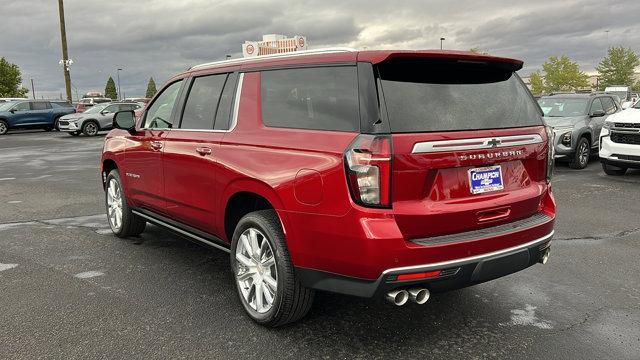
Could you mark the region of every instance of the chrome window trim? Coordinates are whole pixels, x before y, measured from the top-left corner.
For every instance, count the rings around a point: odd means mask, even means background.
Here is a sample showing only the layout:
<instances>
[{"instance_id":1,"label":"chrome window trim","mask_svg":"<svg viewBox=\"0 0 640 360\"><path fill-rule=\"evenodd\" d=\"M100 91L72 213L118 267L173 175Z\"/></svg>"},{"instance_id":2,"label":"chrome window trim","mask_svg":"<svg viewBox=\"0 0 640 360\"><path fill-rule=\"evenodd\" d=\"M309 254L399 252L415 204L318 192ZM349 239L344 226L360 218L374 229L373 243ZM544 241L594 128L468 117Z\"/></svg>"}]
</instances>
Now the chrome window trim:
<instances>
[{"instance_id":1,"label":"chrome window trim","mask_svg":"<svg viewBox=\"0 0 640 360\"><path fill-rule=\"evenodd\" d=\"M243 83L244 73L240 73L237 85L236 92L234 99L233 112L229 130L204 129L183 129L179 128L161 129L162 130L166 130L182 132L196 132L219 133L226 133L230 132L234 130L237 124L237 114L239 110L239 106ZM158 130L156 129L150 129L153 130Z\"/></svg>"},{"instance_id":2,"label":"chrome window trim","mask_svg":"<svg viewBox=\"0 0 640 360\"><path fill-rule=\"evenodd\" d=\"M526 134L524 135L505 136L493 137L474 138L455 140L442 140L416 143L413 147L412 153L428 153L447 152L465 150L472 150L489 149L525 145L541 143L543 142L542 136L538 134Z\"/></svg>"},{"instance_id":3,"label":"chrome window trim","mask_svg":"<svg viewBox=\"0 0 640 360\"><path fill-rule=\"evenodd\" d=\"M521 250L539 245L551 240L554 234L555 230L552 230L550 233L542 237L526 243L512 247L484 254L458 259L435 263L393 268L383 271L383 275L386 275L394 273L400 273L410 271L426 271L446 268L460 266L481 261L519 251Z\"/></svg>"}]
</instances>

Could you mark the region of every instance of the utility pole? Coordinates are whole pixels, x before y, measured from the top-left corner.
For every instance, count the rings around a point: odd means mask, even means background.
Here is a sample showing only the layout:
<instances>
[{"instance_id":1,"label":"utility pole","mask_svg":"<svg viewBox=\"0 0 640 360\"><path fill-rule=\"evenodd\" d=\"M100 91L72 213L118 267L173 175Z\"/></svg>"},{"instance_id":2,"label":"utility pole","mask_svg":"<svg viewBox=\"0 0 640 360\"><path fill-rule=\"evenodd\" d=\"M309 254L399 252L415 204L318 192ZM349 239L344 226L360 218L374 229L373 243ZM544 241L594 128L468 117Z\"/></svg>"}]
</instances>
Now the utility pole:
<instances>
[{"instance_id":1,"label":"utility pole","mask_svg":"<svg viewBox=\"0 0 640 360\"><path fill-rule=\"evenodd\" d=\"M63 58L62 59L61 64L63 68L67 100L70 102L72 101L71 88L70 83L71 83L69 70L69 66L71 62L68 56L65 21L64 14L64 9L63 0L58 0L59 10L60 26L61 38L62 54Z\"/></svg>"},{"instance_id":2,"label":"utility pole","mask_svg":"<svg viewBox=\"0 0 640 360\"><path fill-rule=\"evenodd\" d=\"M32 96L35 101L36 97L34 83L34 81L32 77L30 80L31 81L32 95Z\"/></svg>"},{"instance_id":3,"label":"utility pole","mask_svg":"<svg viewBox=\"0 0 640 360\"><path fill-rule=\"evenodd\" d=\"M123 96L121 92L120 83L120 79L119 74L122 69L123 68L117 68L117 80L118 94L117 94L120 99L123 99ZM113 99L116 101L118 101L118 99Z\"/></svg>"}]
</instances>

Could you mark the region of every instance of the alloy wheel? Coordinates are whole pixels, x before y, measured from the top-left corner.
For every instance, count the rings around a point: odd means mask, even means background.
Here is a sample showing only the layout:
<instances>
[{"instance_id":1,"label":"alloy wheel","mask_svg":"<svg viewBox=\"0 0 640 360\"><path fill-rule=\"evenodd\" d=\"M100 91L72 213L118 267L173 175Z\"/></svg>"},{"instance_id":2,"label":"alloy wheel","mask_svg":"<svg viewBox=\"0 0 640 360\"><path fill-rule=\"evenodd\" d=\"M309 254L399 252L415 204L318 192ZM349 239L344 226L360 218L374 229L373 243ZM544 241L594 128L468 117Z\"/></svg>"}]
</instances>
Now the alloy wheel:
<instances>
[{"instance_id":1,"label":"alloy wheel","mask_svg":"<svg viewBox=\"0 0 640 360\"><path fill-rule=\"evenodd\" d=\"M588 162L590 154L589 148L587 143L585 142L584 141L581 145L579 150L580 162L582 165L586 165Z\"/></svg>"},{"instance_id":2,"label":"alloy wheel","mask_svg":"<svg viewBox=\"0 0 640 360\"><path fill-rule=\"evenodd\" d=\"M7 131L7 126L4 122L0 121L0 135L2 135L6 133Z\"/></svg>"},{"instance_id":3,"label":"alloy wheel","mask_svg":"<svg viewBox=\"0 0 640 360\"><path fill-rule=\"evenodd\" d=\"M277 270L273 250L266 236L259 230L255 228L248 228L241 234L236 247L235 256L237 263L237 267L235 274L238 285L245 302L254 310L259 313L265 313L270 310L273 306L277 291Z\"/></svg>"},{"instance_id":4,"label":"alloy wheel","mask_svg":"<svg viewBox=\"0 0 640 360\"><path fill-rule=\"evenodd\" d=\"M88 123L85 127L85 131L87 135L92 136L96 135L98 131L97 126L93 123Z\"/></svg>"},{"instance_id":5,"label":"alloy wheel","mask_svg":"<svg viewBox=\"0 0 640 360\"><path fill-rule=\"evenodd\" d=\"M123 212L122 208L123 202L121 189L119 183L114 179L110 179L107 190L107 206L109 222L111 227L114 232L118 232L122 226L122 218Z\"/></svg>"}]
</instances>

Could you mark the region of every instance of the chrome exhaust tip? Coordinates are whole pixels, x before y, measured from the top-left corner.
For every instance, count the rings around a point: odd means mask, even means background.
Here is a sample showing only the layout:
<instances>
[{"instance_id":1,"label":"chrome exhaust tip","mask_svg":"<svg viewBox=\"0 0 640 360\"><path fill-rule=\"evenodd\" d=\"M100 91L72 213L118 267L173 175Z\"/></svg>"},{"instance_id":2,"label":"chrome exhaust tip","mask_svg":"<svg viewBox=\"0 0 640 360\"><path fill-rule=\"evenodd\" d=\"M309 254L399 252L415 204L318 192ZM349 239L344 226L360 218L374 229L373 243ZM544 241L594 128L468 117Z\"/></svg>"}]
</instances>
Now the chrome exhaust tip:
<instances>
[{"instance_id":1,"label":"chrome exhaust tip","mask_svg":"<svg viewBox=\"0 0 640 360\"><path fill-rule=\"evenodd\" d=\"M424 288L413 288L408 290L409 296L411 300L420 305L421 305L427 302L430 298L430 292L428 289Z\"/></svg>"},{"instance_id":2,"label":"chrome exhaust tip","mask_svg":"<svg viewBox=\"0 0 640 360\"><path fill-rule=\"evenodd\" d=\"M395 290L388 293L387 292L386 298L387 300L397 306L400 306L405 305L409 298L409 293L405 290Z\"/></svg>"},{"instance_id":3,"label":"chrome exhaust tip","mask_svg":"<svg viewBox=\"0 0 640 360\"><path fill-rule=\"evenodd\" d=\"M544 265L545 264L547 263L550 255L550 248L547 248L544 252L542 256L541 255L538 261L539 263Z\"/></svg>"}]
</instances>

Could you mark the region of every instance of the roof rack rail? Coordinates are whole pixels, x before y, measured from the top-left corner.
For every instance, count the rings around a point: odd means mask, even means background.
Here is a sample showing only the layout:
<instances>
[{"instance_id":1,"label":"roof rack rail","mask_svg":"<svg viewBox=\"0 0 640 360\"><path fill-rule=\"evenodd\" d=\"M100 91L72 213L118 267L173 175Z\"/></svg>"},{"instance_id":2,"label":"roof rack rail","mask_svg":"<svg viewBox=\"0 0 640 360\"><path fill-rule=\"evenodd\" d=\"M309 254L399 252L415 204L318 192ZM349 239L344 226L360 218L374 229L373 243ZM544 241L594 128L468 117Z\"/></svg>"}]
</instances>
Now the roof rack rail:
<instances>
[{"instance_id":1,"label":"roof rack rail","mask_svg":"<svg viewBox=\"0 0 640 360\"><path fill-rule=\"evenodd\" d=\"M269 59L298 56L318 54L331 53L353 52L358 51L354 48L342 47L334 47L332 48L326 48L311 50L307 50L292 52L275 54L258 56L249 58L243 58L224 60L217 61L205 63L193 66L187 70L193 70L210 66L217 65L230 64L228 65L238 64L253 60Z\"/></svg>"}]
</instances>

